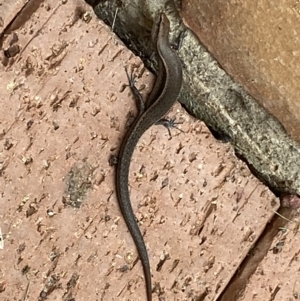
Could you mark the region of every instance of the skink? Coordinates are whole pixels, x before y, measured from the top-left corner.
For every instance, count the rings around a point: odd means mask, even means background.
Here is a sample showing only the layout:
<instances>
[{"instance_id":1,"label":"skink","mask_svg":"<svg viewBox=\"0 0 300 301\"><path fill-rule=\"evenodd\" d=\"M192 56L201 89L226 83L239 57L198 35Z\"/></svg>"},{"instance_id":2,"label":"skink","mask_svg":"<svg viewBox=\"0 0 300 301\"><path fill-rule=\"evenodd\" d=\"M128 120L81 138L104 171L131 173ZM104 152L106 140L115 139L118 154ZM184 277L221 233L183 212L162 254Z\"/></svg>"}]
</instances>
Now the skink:
<instances>
[{"instance_id":1,"label":"skink","mask_svg":"<svg viewBox=\"0 0 300 301\"><path fill-rule=\"evenodd\" d=\"M140 112L137 118L127 133L123 141L120 149L116 173L116 189L119 206L124 219L136 246L143 268L145 278L147 297L147 301L152 301L152 290L150 266L148 255L144 240L139 228L131 205L129 192L128 181L130 163L136 144L145 131L162 118L169 110L177 99L181 88L182 80L182 69L180 60L176 53L171 48L169 44L169 21L165 14L161 14L158 28L156 45L159 63L159 67L157 79L153 89L145 105L146 105L144 112Z\"/></svg>"}]
</instances>

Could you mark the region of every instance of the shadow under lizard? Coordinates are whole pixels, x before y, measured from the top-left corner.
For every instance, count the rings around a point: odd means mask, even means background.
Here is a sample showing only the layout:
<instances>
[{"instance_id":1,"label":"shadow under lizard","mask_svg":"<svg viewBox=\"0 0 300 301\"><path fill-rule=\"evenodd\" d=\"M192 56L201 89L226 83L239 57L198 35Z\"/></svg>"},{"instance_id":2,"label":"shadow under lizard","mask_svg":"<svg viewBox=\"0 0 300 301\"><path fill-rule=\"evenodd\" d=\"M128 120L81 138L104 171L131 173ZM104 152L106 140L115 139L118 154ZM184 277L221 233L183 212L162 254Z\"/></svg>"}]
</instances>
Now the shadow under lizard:
<instances>
[{"instance_id":1,"label":"shadow under lizard","mask_svg":"<svg viewBox=\"0 0 300 301\"><path fill-rule=\"evenodd\" d=\"M155 28L157 39L155 44L158 56L158 67L159 65L158 75L153 89L145 104L145 109L140 105L140 111L135 121L126 134L122 143L119 153L116 175L116 188L118 203L124 219L136 246L143 268L145 278L147 297L147 301L152 301L152 290L150 266L148 255L144 240L138 225L131 205L129 192L128 181L130 163L136 144L145 131L160 120L169 110L175 102L179 94L182 83L182 71L181 62L175 51L172 50L169 44L169 30L170 26L168 18L162 12L158 23ZM131 88L134 89L131 81L130 83Z\"/></svg>"}]
</instances>

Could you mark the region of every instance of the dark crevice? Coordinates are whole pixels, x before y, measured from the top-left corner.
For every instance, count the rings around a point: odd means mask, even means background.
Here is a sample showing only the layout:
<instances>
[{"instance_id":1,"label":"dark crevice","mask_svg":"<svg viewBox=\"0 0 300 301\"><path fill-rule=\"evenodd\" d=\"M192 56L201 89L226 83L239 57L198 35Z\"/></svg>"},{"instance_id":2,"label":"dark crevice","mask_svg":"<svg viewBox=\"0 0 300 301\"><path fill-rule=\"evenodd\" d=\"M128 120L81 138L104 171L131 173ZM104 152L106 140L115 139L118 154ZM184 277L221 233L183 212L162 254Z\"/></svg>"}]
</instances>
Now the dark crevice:
<instances>
[{"instance_id":1,"label":"dark crevice","mask_svg":"<svg viewBox=\"0 0 300 301\"><path fill-rule=\"evenodd\" d=\"M228 284L224 289L222 293L216 301L236 301L240 300L247 285L250 277L256 272L257 268L260 263L264 258L271 250L271 246L276 236L289 222L278 215L274 215L270 223L266 225L266 227L264 231L256 243L250 251L248 255L241 264L239 268L234 275L231 280ZM278 213L284 216L288 219L292 219L294 212L291 208L285 208L281 207L278 211ZM270 299L273 293L274 292L270 292ZM276 252L273 250L274 254Z\"/></svg>"}]
</instances>

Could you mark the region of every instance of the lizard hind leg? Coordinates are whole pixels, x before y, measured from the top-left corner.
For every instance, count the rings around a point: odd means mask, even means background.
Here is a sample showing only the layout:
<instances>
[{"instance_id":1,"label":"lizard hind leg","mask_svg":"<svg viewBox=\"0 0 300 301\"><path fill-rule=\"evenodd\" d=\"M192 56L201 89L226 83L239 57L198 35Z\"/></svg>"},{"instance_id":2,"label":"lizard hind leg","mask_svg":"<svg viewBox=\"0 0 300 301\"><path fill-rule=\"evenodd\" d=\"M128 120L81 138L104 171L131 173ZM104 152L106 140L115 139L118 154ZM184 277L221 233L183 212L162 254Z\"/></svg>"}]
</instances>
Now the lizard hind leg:
<instances>
[{"instance_id":1,"label":"lizard hind leg","mask_svg":"<svg viewBox=\"0 0 300 301\"><path fill-rule=\"evenodd\" d=\"M171 119L163 118L162 118L154 124L158 125L162 125L167 128L169 135L170 139L172 137L170 128L175 128L181 132L183 133L185 132L176 125L182 124L182 122L176 122L176 118L175 117Z\"/></svg>"}]
</instances>

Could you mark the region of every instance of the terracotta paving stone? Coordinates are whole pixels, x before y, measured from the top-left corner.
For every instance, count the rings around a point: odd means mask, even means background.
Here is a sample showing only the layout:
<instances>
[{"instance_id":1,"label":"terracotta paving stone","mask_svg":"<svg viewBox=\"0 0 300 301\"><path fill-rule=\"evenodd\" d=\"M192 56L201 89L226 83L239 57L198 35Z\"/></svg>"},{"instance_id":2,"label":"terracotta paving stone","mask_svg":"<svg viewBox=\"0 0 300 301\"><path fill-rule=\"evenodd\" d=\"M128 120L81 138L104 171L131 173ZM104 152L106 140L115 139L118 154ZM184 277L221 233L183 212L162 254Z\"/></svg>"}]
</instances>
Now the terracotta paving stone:
<instances>
[{"instance_id":1,"label":"terracotta paving stone","mask_svg":"<svg viewBox=\"0 0 300 301\"><path fill-rule=\"evenodd\" d=\"M137 84L145 96L151 89L153 77L143 65L93 13L82 1L53 5L51 1L44 1L35 13L27 18L21 27L15 30L21 50L20 54L8 60L7 66L1 65L0 84L0 226L4 239L4 247L0 252L0 296L2 300L73 300L145 300L145 288L142 270L135 247L119 211L114 188L114 167L108 164L112 155L117 155L119 146L128 124L136 112L133 98L128 86L124 66L134 67L139 76ZM165 127L154 126L143 136L137 147L132 161L130 178L131 198L149 252L154 286L153 300L189 300L202 295L207 300L216 300L279 207L278 201L270 191L252 175L245 164L236 158L230 145L216 141L203 123L189 116L177 103L168 115L181 122L179 126L184 132L174 129L170 138ZM75 12L88 11L78 19Z\"/></svg>"}]
</instances>

